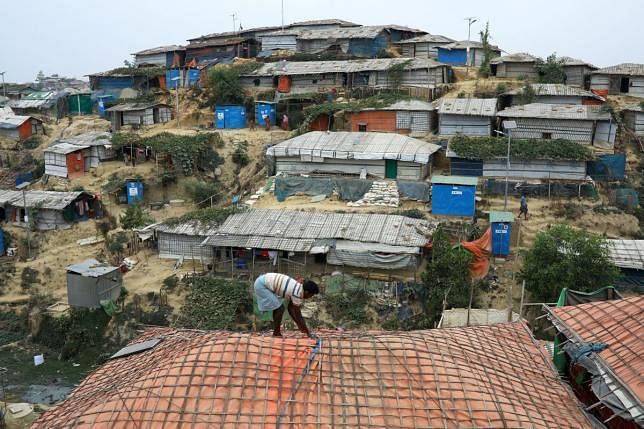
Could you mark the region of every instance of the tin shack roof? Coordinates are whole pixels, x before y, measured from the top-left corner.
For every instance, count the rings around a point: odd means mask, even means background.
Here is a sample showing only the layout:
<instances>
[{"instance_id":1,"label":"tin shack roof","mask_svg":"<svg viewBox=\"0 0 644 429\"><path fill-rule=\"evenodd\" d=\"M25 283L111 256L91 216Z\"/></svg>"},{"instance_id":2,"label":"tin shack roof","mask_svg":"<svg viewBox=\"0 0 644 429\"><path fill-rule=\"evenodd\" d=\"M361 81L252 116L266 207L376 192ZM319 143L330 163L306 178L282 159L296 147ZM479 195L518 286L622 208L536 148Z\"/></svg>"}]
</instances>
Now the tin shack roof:
<instances>
[{"instance_id":1,"label":"tin shack roof","mask_svg":"<svg viewBox=\"0 0 644 429\"><path fill-rule=\"evenodd\" d=\"M360 26L360 24L355 23L348 21L340 19L331 18L329 19L310 20L294 22L288 25L288 27L299 26L309 26L330 25L338 25L342 27L353 27Z\"/></svg>"},{"instance_id":2,"label":"tin shack roof","mask_svg":"<svg viewBox=\"0 0 644 429\"><path fill-rule=\"evenodd\" d=\"M85 145L75 144L60 142L61 143L56 143L51 146L47 147L44 151L45 152L64 155L85 149L87 149L91 146Z\"/></svg>"},{"instance_id":3,"label":"tin shack roof","mask_svg":"<svg viewBox=\"0 0 644 429\"><path fill-rule=\"evenodd\" d=\"M395 133L357 132L335 132L313 131L282 142L268 148L266 152L268 156L283 157L289 157L307 155L311 156L338 159L377 160L386 159L408 161L423 164L429 163L432 154L439 150L440 146L417 139Z\"/></svg>"},{"instance_id":4,"label":"tin shack roof","mask_svg":"<svg viewBox=\"0 0 644 429\"><path fill-rule=\"evenodd\" d=\"M598 67L594 65L583 60L567 56L561 56L563 57L558 57L557 59L562 62L564 66L587 66L593 69L598 69Z\"/></svg>"},{"instance_id":5,"label":"tin shack roof","mask_svg":"<svg viewBox=\"0 0 644 429\"><path fill-rule=\"evenodd\" d=\"M155 102L151 103L125 103L114 106L105 110L108 112L117 112L132 111L145 110L150 108L159 107L166 107L171 108L171 106L167 104L163 103L158 103Z\"/></svg>"},{"instance_id":6,"label":"tin shack roof","mask_svg":"<svg viewBox=\"0 0 644 429\"><path fill-rule=\"evenodd\" d=\"M591 73L595 74L623 75L644 76L644 64L634 63L623 63L616 65L607 67L596 70Z\"/></svg>"},{"instance_id":7,"label":"tin shack roof","mask_svg":"<svg viewBox=\"0 0 644 429\"><path fill-rule=\"evenodd\" d=\"M58 99L67 95L67 92L63 91L38 91L29 94L19 100L13 100L9 102L9 106L13 108L23 109L38 108L49 108L56 104Z\"/></svg>"},{"instance_id":8,"label":"tin shack roof","mask_svg":"<svg viewBox=\"0 0 644 429\"><path fill-rule=\"evenodd\" d=\"M0 128L9 129L13 129L17 128L25 122L31 119L35 119L30 116L26 116L10 114L0 114ZM37 121L41 122L40 120Z\"/></svg>"},{"instance_id":9,"label":"tin shack roof","mask_svg":"<svg viewBox=\"0 0 644 429\"><path fill-rule=\"evenodd\" d=\"M151 55L165 53L167 52L184 51L186 50L185 46L179 45L170 45L166 46L162 46L153 48L146 49L136 52L132 53L132 55Z\"/></svg>"},{"instance_id":10,"label":"tin shack roof","mask_svg":"<svg viewBox=\"0 0 644 429\"><path fill-rule=\"evenodd\" d=\"M37 205L43 209L61 210L70 204L81 195L90 195L85 192L80 191L76 192L38 191L31 190L25 192L26 202L27 207L31 208ZM0 205L9 205L17 207L24 207L23 200L23 195L22 191L16 190L0 190Z\"/></svg>"},{"instance_id":11,"label":"tin shack roof","mask_svg":"<svg viewBox=\"0 0 644 429\"><path fill-rule=\"evenodd\" d=\"M515 62L519 62L523 63L528 62L534 63L538 61L539 58L528 53L516 53L494 58L489 62L492 64L508 63Z\"/></svg>"},{"instance_id":12,"label":"tin shack roof","mask_svg":"<svg viewBox=\"0 0 644 429\"><path fill-rule=\"evenodd\" d=\"M610 120L611 116L609 112L602 109L602 106L563 104L535 103L513 106L498 112L497 116L511 118L533 118L556 119L587 120Z\"/></svg>"},{"instance_id":13,"label":"tin shack roof","mask_svg":"<svg viewBox=\"0 0 644 429\"><path fill-rule=\"evenodd\" d=\"M477 41L469 41L465 40L463 41L458 41L438 47L440 49L455 50L467 49L468 47L472 49L473 48L483 49L482 43ZM499 46L490 45L491 50L500 50Z\"/></svg>"},{"instance_id":14,"label":"tin shack roof","mask_svg":"<svg viewBox=\"0 0 644 429\"><path fill-rule=\"evenodd\" d=\"M479 116L494 117L497 112L497 98L491 98L483 99L475 98L443 98L437 102L437 109L439 114Z\"/></svg>"},{"instance_id":15,"label":"tin shack roof","mask_svg":"<svg viewBox=\"0 0 644 429\"><path fill-rule=\"evenodd\" d=\"M282 61L265 64L261 67L245 76L269 76L292 75L307 75L329 73L349 73L373 71L386 71L396 64L407 63L405 70L409 70L433 68L444 66L445 65L431 59L423 59L417 58L413 59L397 58L383 58L379 59L350 60L342 61L308 61L296 62Z\"/></svg>"},{"instance_id":16,"label":"tin shack roof","mask_svg":"<svg viewBox=\"0 0 644 429\"><path fill-rule=\"evenodd\" d=\"M66 400L46 410L31 427L36 429L58 427L153 427L161 425L228 428L259 427L423 428L476 427L592 428L571 391L556 374L543 347L533 338L525 324L516 322L500 325L404 332L352 332L318 331L319 341L287 334L283 339L261 334L162 328L150 328L118 357L110 359L87 377Z\"/></svg>"},{"instance_id":17,"label":"tin shack roof","mask_svg":"<svg viewBox=\"0 0 644 429\"><path fill-rule=\"evenodd\" d=\"M605 99L589 91L587 91L579 87L560 84L532 83L534 84L530 84L536 95L557 96L578 96L596 99L601 101L605 101ZM504 95L517 95L523 93L523 88L519 88L511 91L505 92Z\"/></svg>"},{"instance_id":18,"label":"tin shack roof","mask_svg":"<svg viewBox=\"0 0 644 429\"><path fill-rule=\"evenodd\" d=\"M462 176L457 176L449 175L451 176L439 175L433 175L431 178L431 184L447 184L456 185L477 186L478 182L478 177Z\"/></svg>"},{"instance_id":19,"label":"tin shack roof","mask_svg":"<svg viewBox=\"0 0 644 429\"><path fill-rule=\"evenodd\" d=\"M84 261L76 264L71 265L66 268L67 272L71 272L86 277L99 277L117 270L119 270L119 268L100 262L95 259L88 259Z\"/></svg>"},{"instance_id":20,"label":"tin shack roof","mask_svg":"<svg viewBox=\"0 0 644 429\"><path fill-rule=\"evenodd\" d=\"M356 243L370 243L389 246L389 253L408 253L415 248L415 253L428 242L436 227L437 223L397 215L381 214L317 212L269 209L252 209L241 213L231 215L218 229L216 233L205 240L203 244L219 247L229 247L258 248L302 252L307 252L317 243L327 243L334 240L344 240Z\"/></svg>"},{"instance_id":21,"label":"tin shack roof","mask_svg":"<svg viewBox=\"0 0 644 429\"><path fill-rule=\"evenodd\" d=\"M398 101L388 106L377 108L364 108L359 111L372 111L376 110L395 111L432 111L436 110L436 106L434 104L420 100L412 99L410 100L404 100Z\"/></svg>"},{"instance_id":22,"label":"tin shack roof","mask_svg":"<svg viewBox=\"0 0 644 429\"><path fill-rule=\"evenodd\" d=\"M442 35L430 34L423 35L408 39L397 42L399 44L422 43L450 43L455 42L455 40Z\"/></svg>"},{"instance_id":23,"label":"tin shack roof","mask_svg":"<svg viewBox=\"0 0 644 429\"><path fill-rule=\"evenodd\" d=\"M150 228L163 233L204 237L215 234L219 226L217 223L202 222L198 220L191 220L189 221L173 224L163 223L159 223L152 226Z\"/></svg>"},{"instance_id":24,"label":"tin shack roof","mask_svg":"<svg viewBox=\"0 0 644 429\"><path fill-rule=\"evenodd\" d=\"M622 415L626 414L641 424L644 420L644 384L641 379L644 372L644 337L641 332L644 321L644 296L637 296L616 300L602 301L572 306L545 308L552 323L569 341L568 346L563 348L569 353L578 354L580 349L590 344L604 344L608 346L601 351L580 355L579 363L595 374L591 386L596 395L601 398L603 403Z\"/></svg>"},{"instance_id":25,"label":"tin shack roof","mask_svg":"<svg viewBox=\"0 0 644 429\"><path fill-rule=\"evenodd\" d=\"M65 143L74 145L87 146L111 146L111 134L108 132L94 131L90 131L85 133L70 137L61 138L55 141L55 143Z\"/></svg>"},{"instance_id":26,"label":"tin shack roof","mask_svg":"<svg viewBox=\"0 0 644 429\"><path fill-rule=\"evenodd\" d=\"M644 240L611 240L607 240L610 260L612 260L613 264L621 268L644 270Z\"/></svg>"}]
</instances>

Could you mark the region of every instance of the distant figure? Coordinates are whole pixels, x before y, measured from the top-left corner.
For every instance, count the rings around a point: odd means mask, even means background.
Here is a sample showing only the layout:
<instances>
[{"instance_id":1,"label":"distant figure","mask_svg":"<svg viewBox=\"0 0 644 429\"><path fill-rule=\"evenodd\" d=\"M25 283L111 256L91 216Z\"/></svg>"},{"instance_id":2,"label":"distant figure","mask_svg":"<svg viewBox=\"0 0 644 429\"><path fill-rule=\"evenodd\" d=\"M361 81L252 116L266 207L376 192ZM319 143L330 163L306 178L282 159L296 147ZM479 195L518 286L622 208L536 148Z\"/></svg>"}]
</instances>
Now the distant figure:
<instances>
[{"instance_id":1,"label":"distant figure","mask_svg":"<svg viewBox=\"0 0 644 429\"><path fill-rule=\"evenodd\" d=\"M283 130L288 131L289 125L289 119L286 113L283 115L282 122L282 128Z\"/></svg>"},{"instance_id":2,"label":"distant figure","mask_svg":"<svg viewBox=\"0 0 644 429\"><path fill-rule=\"evenodd\" d=\"M249 129L252 131L256 130L255 129L255 121L254 117L251 116L249 119Z\"/></svg>"},{"instance_id":3,"label":"distant figure","mask_svg":"<svg viewBox=\"0 0 644 429\"><path fill-rule=\"evenodd\" d=\"M520 206L519 219L522 214L524 214L524 219L527 220L528 212L528 206L525 192L521 198L520 202Z\"/></svg>"},{"instance_id":4,"label":"distant figure","mask_svg":"<svg viewBox=\"0 0 644 429\"><path fill-rule=\"evenodd\" d=\"M271 120L269 115L265 115L264 117L265 123L265 129L266 131L270 131L271 125Z\"/></svg>"},{"instance_id":5,"label":"distant figure","mask_svg":"<svg viewBox=\"0 0 644 429\"><path fill-rule=\"evenodd\" d=\"M274 336L281 337L281 322L284 311L285 301L288 301L287 308L289 313L297 325L300 331L306 334L311 338L312 336L301 313L300 308L304 301L319 293L319 289L317 284L310 280L305 280L301 283L286 275L277 273L266 273L258 277L254 283L254 287L258 310L262 312L272 311Z\"/></svg>"}]
</instances>

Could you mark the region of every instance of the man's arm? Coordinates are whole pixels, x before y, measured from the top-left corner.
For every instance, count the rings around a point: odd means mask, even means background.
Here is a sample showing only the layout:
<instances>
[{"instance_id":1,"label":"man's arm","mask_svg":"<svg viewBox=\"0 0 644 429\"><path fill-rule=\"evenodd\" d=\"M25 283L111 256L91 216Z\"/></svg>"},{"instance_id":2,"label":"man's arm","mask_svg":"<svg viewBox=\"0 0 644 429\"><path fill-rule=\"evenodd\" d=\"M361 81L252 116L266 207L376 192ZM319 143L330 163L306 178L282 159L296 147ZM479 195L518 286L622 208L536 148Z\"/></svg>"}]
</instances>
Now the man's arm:
<instances>
[{"instance_id":1,"label":"man's arm","mask_svg":"<svg viewBox=\"0 0 644 429\"><path fill-rule=\"evenodd\" d=\"M292 318L294 320L300 331L307 334L310 338L311 334L301 313L300 307L296 305L289 301L288 307L288 311Z\"/></svg>"}]
</instances>

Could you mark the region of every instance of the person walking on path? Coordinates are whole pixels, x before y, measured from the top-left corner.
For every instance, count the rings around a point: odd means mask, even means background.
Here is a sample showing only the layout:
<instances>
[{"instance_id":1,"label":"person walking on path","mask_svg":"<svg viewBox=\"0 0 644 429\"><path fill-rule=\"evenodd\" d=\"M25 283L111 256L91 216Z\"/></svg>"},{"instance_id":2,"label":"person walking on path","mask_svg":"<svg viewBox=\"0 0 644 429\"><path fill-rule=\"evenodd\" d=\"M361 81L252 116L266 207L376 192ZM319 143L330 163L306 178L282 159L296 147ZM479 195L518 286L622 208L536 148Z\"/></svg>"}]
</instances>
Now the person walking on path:
<instances>
[{"instance_id":1,"label":"person walking on path","mask_svg":"<svg viewBox=\"0 0 644 429\"><path fill-rule=\"evenodd\" d=\"M522 214L524 214L524 219L527 220L528 212L528 206L525 192L521 198L520 202L520 206L519 219Z\"/></svg>"},{"instance_id":2,"label":"person walking on path","mask_svg":"<svg viewBox=\"0 0 644 429\"><path fill-rule=\"evenodd\" d=\"M288 117L286 113L284 113L282 120L282 128L283 130L288 131L289 127L289 121Z\"/></svg>"},{"instance_id":3,"label":"person walking on path","mask_svg":"<svg viewBox=\"0 0 644 429\"><path fill-rule=\"evenodd\" d=\"M278 273L266 273L257 278L254 285L257 307L260 312L272 312L273 324L273 336L282 337L281 330L281 323L285 305L300 331L311 337L312 336L301 313L300 308L304 300L308 299L319 293L319 288L317 284L311 280L305 280L301 283L294 279L286 275Z\"/></svg>"}]
</instances>

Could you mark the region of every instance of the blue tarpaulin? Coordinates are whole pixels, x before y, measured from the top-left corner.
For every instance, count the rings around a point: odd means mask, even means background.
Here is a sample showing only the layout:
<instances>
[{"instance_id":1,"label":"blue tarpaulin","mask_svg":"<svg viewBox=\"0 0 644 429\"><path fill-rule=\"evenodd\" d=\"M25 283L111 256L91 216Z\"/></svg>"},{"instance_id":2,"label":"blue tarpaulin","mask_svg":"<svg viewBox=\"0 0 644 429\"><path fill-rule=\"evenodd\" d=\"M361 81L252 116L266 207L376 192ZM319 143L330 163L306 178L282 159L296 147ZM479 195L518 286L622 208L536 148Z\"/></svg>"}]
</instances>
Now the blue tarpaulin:
<instances>
[{"instance_id":1,"label":"blue tarpaulin","mask_svg":"<svg viewBox=\"0 0 644 429\"><path fill-rule=\"evenodd\" d=\"M594 180L599 181L624 180L625 176L625 167L626 161L625 154L609 154L598 156L596 160L590 161L587 162L587 172Z\"/></svg>"},{"instance_id":2,"label":"blue tarpaulin","mask_svg":"<svg viewBox=\"0 0 644 429\"><path fill-rule=\"evenodd\" d=\"M31 172L21 173L16 176L15 183L16 186L26 182L31 182L33 179L33 173L30 171Z\"/></svg>"}]
</instances>

